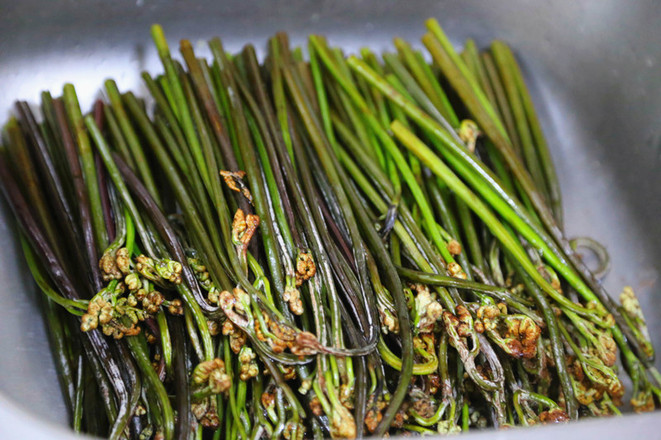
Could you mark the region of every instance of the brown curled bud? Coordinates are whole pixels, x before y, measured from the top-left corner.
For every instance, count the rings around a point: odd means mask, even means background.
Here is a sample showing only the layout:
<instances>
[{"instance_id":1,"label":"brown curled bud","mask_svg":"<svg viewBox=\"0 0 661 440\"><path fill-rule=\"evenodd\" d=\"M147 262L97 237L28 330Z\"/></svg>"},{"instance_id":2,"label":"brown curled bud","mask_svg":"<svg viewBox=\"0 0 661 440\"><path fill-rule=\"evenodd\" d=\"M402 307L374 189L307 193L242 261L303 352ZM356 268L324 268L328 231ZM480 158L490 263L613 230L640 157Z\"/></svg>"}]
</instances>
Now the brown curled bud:
<instances>
[{"instance_id":1,"label":"brown curled bud","mask_svg":"<svg viewBox=\"0 0 661 440\"><path fill-rule=\"evenodd\" d=\"M84 314L81 319L81 331L86 332L97 328L98 324L98 319L96 316L89 314Z\"/></svg>"},{"instance_id":2,"label":"brown curled bud","mask_svg":"<svg viewBox=\"0 0 661 440\"><path fill-rule=\"evenodd\" d=\"M323 413L323 409L321 405L320 401L317 396L314 396L310 401L309 406L313 415L317 416L315 417L319 417L324 414Z\"/></svg>"},{"instance_id":3,"label":"brown curled bud","mask_svg":"<svg viewBox=\"0 0 661 440\"><path fill-rule=\"evenodd\" d=\"M136 336L141 333L141 328L138 326L132 325L132 326L128 328L124 327L119 330L122 332L122 336ZM118 338L116 336L116 339L120 339L122 337Z\"/></svg>"},{"instance_id":4,"label":"brown curled bud","mask_svg":"<svg viewBox=\"0 0 661 440\"><path fill-rule=\"evenodd\" d=\"M218 358L216 358L211 360L202 362L196 366L194 370L192 375L192 379L193 383L198 384L204 384L208 379L211 372L216 369L222 369L224 372L225 366L225 362Z\"/></svg>"},{"instance_id":5,"label":"brown curled bud","mask_svg":"<svg viewBox=\"0 0 661 440\"><path fill-rule=\"evenodd\" d=\"M243 179L246 175L245 171L237 171L233 172L231 171L221 170L220 174L223 178L226 184L230 189L234 191L239 192L252 204L253 199L251 194L247 187L243 181Z\"/></svg>"},{"instance_id":6,"label":"brown curled bud","mask_svg":"<svg viewBox=\"0 0 661 440\"><path fill-rule=\"evenodd\" d=\"M434 395L438 391L442 384L441 379L439 375L435 373L434 373L427 376L429 381L429 390L430 394Z\"/></svg>"},{"instance_id":7,"label":"brown curled bud","mask_svg":"<svg viewBox=\"0 0 661 440\"><path fill-rule=\"evenodd\" d=\"M377 408L373 407L366 412L364 421L367 429L370 433L374 433L378 425L382 419L382 413Z\"/></svg>"},{"instance_id":8,"label":"brown curled bud","mask_svg":"<svg viewBox=\"0 0 661 440\"><path fill-rule=\"evenodd\" d=\"M558 408L554 408L556 409L551 409L547 411L543 411L539 416L539 421L545 424L554 423L560 423L569 421L569 416L562 410Z\"/></svg>"},{"instance_id":9,"label":"brown curled bud","mask_svg":"<svg viewBox=\"0 0 661 440\"><path fill-rule=\"evenodd\" d=\"M642 391L632 398L630 402L635 412L638 413L649 412L654 411L655 407L654 400L652 393Z\"/></svg>"},{"instance_id":10,"label":"brown curled bud","mask_svg":"<svg viewBox=\"0 0 661 440\"><path fill-rule=\"evenodd\" d=\"M135 291L134 295L137 301L142 301L146 298L147 294L148 293L146 289L141 288L136 291Z\"/></svg>"},{"instance_id":11,"label":"brown curled bud","mask_svg":"<svg viewBox=\"0 0 661 440\"><path fill-rule=\"evenodd\" d=\"M256 231L260 223L260 218L256 215L251 214L245 215L242 209L237 209L232 224L232 241L244 255L247 249L247 247Z\"/></svg>"},{"instance_id":12,"label":"brown curled bud","mask_svg":"<svg viewBox=\"0 0 661 440\"><path fill-rule=\"evenodd\" d=\"M232 237L235 242L241 242L240 238L245 231L247 227L245 219L245 212L241 209L237 209L234 216L232 224Z\"/></svg>"},{"instance_id":13,"label":"brown curled bud","mask_svg":"<svg viewBox=\"0 0 661 440\"><path fill-rule=\"evenodd\" d=\"M296 371L293 366L283 366L283 378L286 380L292 380L297 377L296 376Z\"/></svg>"},{"instance_id":14,"label":"brown curled bud","mask_svg":"<svg viewBox=\"0 0 661 440\"><path fill-rule=\"evenodd\" d=\"M212 393L216 394L221 393L229 389L231 385L231 378L226 374L224 362L220 359L216 358L215 359L202 362L195 367L192 376L193 383L197 385L202 385L207 384L210 388Z\"/></svg>"},{"instance_id":15,"label":"brown curled bud","mask_svg":"<svg viewBox=\"0 0 661 440\"><path fill-rule=\"evenodd\" d=\"M261 396L261 402L264 407L268 409L269 408L275 406L275 398L274 394L268 392L264 392Z\"/></svg>"},{"instance_id":16,"label":"brown curled bud","mask_svg":"<svg viewBox=\"0 0 661 440\"><path fill-rule=\"evenodd\" d=\"M126 302L129 307L136 307L138 303L137 299L136 299L135 295L131 294L130 293L127 297L127 302Z\"/></svg>"},{"instance_id":17,"label":"brown curled bud","mask_svg":"<svg viewBox=\"0 0 661 440\"><path fill-rule=\"evenodd\" d=\"M231 380L229 375L225 373L224 367L223 369L216 369L211 372L209 376L209 385L210 383L212 393L217 394L221 393L227 390L231 387Z\"/></svg>"},{"instance_id":18,"label":"brown curled bud","mask_svg":"<svg viewBox=\"0 0 661 440\"><path fill-rule=\"evenodd\" d=\"M143 299L142 304L143 308L150 314L156 314L159 310L160 307L164 300L163 296L160 292L156 291L152 291L147 294L146 298Z\"/></svg>"},{"instance_id":19,"label":"brown curled bud","mask_svg":"<svg viewBox=\"0 0 661 440\"><path fill-rule=\"evenodd\" d=\"M223 322L222 327L222 334L225 335L230 335L234 333L235 331L235 327L231 321L227 320Z\"/></svg>"},{"instance_id":20,"label":"brown curled bud","mask_svg":"<svg viewBox=\"0 0 661 440\"><path fill-rule=\"evenodd\" d=\"M108 323L112 320L113 316L113 310L112 306L109 305L111 304L105 304L102 308L100 314L99 312L98 320L102 325Z\"/></svg>"},{"instance_id":21,"label":"brown curled bud","mask_svg":"<svg viewBox=\"0 0 661 440\"><path fill-rule=\"evenodd\" d=\"M311 254L307 252L299 252L297 256L296 263L296 285L299 286L304 282L308 280L316 274L316 266L313 259Z\"/></svg>"},{"instance_id":22,"label":"brown curled bud","mask_svg":"<svg viewBox=\"0 0 661 440\"><path fill-rule=\"evenodd\" d=\"M462 268L459 264L455 262L448 263L447 270L449 274L449 275L453 277L462 279L466 279L467 277L466 273L464 272Z\"/></svg>"},{"instance_id":23,"label":"brown curled bud","mask_svg":"<svg viewBox=\"0 0 661 440\"><path fill-rule=\"evenodd\" d=\"M238 354L247 341L247 337L246 333L238 329L231 334L230 335L230 347L234 353Z\"/></svg>"},{"instance_id":24,"label":"brown curled bud","mask_svg":"<svg viewBox=\"0 0 661 440\"><path fill-rule=\"evenodd\" d=\"M246 246L250 241L252 237L257 229L260 223L260 219L257 215L251 214L246 215L246 229L241 240Z\"/></svg>"},{"instance_id":25,"label":"brown curled bud","mask_svg":"<svg viewBox=\"0 0 661 440\"><path fill-rule=\"evenodd\" d=\"M625 390L624 384L618 380L616 381L612 381L607 391L613 401L616 402L620 401L623 396L624 396Z\"/></svg>"},{"instance_id":26,"label":"brown curled bud","mask_svg":"<svg viewBox=\"0 0 661 440\"><path fill-rule=\"evenodd\" d=\"M115 251L107 250L103 255L99 261L99 267L103 280L106 281L120 279L124 276L117 266L115 259Z\"/></svg>"},{"instance_id":27,"label":"brown curled bud","mask_svg":"<svg viewBox=\"0 0 661 440\"><path fill-rule=\"evenodd\" d=\"M320 352L322 347L315 335L309 332L304 331L296 332L295 340L289 346L291 352L296 355L301 356L312 355Z\"/></svg>"},{"instance_id":28,"label":"brown curled bud","mask_svg":"<svg viewBox=\"0 0 661 440\"><path fill-rule=\"evenodd\" d=\"M108 324L109 325L103 325L102 327L102 331L105 336L111 336L115 330L114 327Z\"/></svg>"},{"instance_id":29,"label":"brown curled bud","mask_svg":"<svg viewBox=\"0 0 661 440\"><path fill-rule=\"evenodd\" d=\"M246 172L241 170L233 172L231 171L221 170L219 173L223 178L228 187L233 191L240 192L240 187L239 189L237 185L236 180L245 178Z\"/></svg>"},{"instance_id":30,"label":"brown curled bud","mask_svg":"<svg viewBox=\"0 0 661 440\"><path fill-rule=\"evenodd\" d=\"M396 414L392 422L391 421L391 426L392 428L396 428L398 429L403 427L404 423L408 420L408 416L403 409L400 409Z\"/></svg>"},{"instance_id":31,"label":"brown curled bud","mask_svg":"<svg viewBox=\"0 0 661 440\"><path fill-rule=\"evenodd\" d=\"M458 241L453 239L448 242L446 246L447 249L450 254L456 256L462 253L462 247L461 245Z\"/></svg>"},{"instance_id":32,"label":"brown curled bud","mask_svg":"<svg viewBox=\"0 0 661 440\"><path fill-rule=\"evenodd\" d=\"M283 341L278 339L268 339L268 341L272 351L275 353L281 353L287 348L287 344Z\"/></svg>"},{"instance_id":33,"label":"brown curled bud","mask_svg":"<svg viewBox=\"0 0 661 440\"><path fill-rule=\"evenodd\" d=\"M170 314L177 316L180 316L184 314L184 310L182 301L179 299L173 299L173 300L169 302L168 310Z\"/></svg>"},{"instance_id":34,"label":"brown curled bud","mask_svg":"<svg viewBox=\"0 0 661 440\"><path fill-rule=\"evenodd\" d=\"M88 313L95 316L99 314L101 309L106 302L101 298L97 297L92 299L88 305Z\"/></svg>"},{"instance_id":35,"label":"brown curled bud","mask_svg":"<svg viewBox=\"0 0 661 440\"><path fill-rule=\"evenodd\" d=\"M219 426L220 422L217 412L217 408L215 404L215 400L210 398L206 398L193 402L191 406L191 412L203 427L214 429Z\"/></svg>"},{"instance_id":36,"label":"brown curled bud","mask_svg":"<svg viewBox=\"0 0 661 440\"><path fill-rule=\"evenodd\" d=\"M124 274L129 274L131 270L130 265L131 261L130 260L130 255L128 249L124 247L118 249L115 255L115 262L118 269Z\"/></svg>"},{"instance_id":37,"label":"brown curled bud","mask_svg":"<svg viewBox=\"0 0 661 440\"><path fill-rule=\"evenodd\" d=\"M300 297L300 293L298 289L294 288L287 288L283 293L283 298L289 305L290 310L296 315L302 315L304 310L303 309L303 304Z\"/></svg>"}]
</instances>

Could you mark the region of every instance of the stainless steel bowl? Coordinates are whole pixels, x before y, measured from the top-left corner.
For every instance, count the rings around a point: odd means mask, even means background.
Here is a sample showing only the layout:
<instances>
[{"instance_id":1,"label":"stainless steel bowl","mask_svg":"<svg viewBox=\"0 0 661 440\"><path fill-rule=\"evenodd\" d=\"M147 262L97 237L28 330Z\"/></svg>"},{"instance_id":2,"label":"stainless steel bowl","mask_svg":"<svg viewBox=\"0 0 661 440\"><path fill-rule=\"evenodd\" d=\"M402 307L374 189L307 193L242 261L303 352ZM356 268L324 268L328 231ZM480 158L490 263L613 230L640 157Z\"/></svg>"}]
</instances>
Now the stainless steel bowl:
<instances>
[{"instance_id":1,"label":"stainless steel bowl","mask_svg":"<svg viewBox=\"0 0 661 440\"><path fill-rule=\"evenodd\" d=\"M661 229L656 225L661 215L661 123L661 5L658 0L533 1L345 0L193 1L171 0L0 0L0 120L5 120L15 98L36 102L42 88L58 93L66 80L76 84L83 106L91 104L106 77L114 77L122 89L144 90L138 75L143 68L157 73L161 69L149 38L149 24L162 23L172 44L182 37L201 42L212 36L220 36L231 51L250 41L260 47L273 32L287 29L294 44L303 44L308 33L323 33L334 43L352 51L364 45L380 50L391 47L391 38L398 35L416 43L423 32L423 19L436 16L457 45L470 36L483 46L496 37L511 43L522 63L558 169L563 191L569 235L588 235L605 244L611 253L612 270L605 283L610 292L616 295L624 285L632 285L640 296L653 336L661 342L661 308L658 301L657 280L661 266ZM66 429L66 414L36 300L38 294L28 276L16 242L11 217L3 203L0 213L0 311L0 438L71 438ZM583 438L637 436L660 438L661 415L657 413L525 431L488 432L489 437Z\"/></svg>"}]
</instances>

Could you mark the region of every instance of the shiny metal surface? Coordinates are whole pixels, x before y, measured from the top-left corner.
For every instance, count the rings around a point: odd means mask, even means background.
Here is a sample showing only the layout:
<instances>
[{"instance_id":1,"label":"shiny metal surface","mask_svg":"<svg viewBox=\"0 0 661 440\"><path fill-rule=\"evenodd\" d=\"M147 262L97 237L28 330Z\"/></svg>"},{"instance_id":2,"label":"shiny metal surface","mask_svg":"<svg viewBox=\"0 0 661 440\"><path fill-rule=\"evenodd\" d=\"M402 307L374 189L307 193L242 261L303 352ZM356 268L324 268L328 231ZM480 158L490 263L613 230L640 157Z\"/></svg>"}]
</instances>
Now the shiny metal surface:
<instances>
[{"instance_id":1,"label":"shiny metal surface","mask_svg":"<svg viewBox=\"0 0 661 440\"><path fill-rule=\"evenodd\" d=\"M42 88L58 93L66 80L76 85L84 107L98 95L104 78L114 77L122 89L144 90L139 79L140 70L161 71L149 38L149 24L162 23L174 52L178 38L186 37L203 48L203 40L218 34L231 51L250 41L261 49L267 37L279 30L289 30L293 44L302 44L309 33L325 33L333 43L352 51L364 45L380 50L390 47L391 38L398 35L416 43L424 31L423 19L435 15L456 44L471 36L482 46L496 37L510 42L523 64L561 179L565 202L567 229L571 235L588 235L605 244L611 253L612 270L605 282L611 294L617 294L624 285L632 285L640 297L658 347L661 340L661 310L659 306L658 279L661 268L661 229L656 225L661 215L661 123L661 3L656 0L623 2L618 0L532 2L524 0L487 1L389 0L271 0L267 1L97 0L0 0L0 120L5 120L15 98L36 102ZM37 305L35 290L26 273L5 204L0 211L0 311L0 438L69 438L65 432L54 425L66 425L66 416ZM483 434L495 438L583 438L636 436L661 437L658 427L661 415L657 414L587 422L533 431L512 431Z\"/></svg>"}]
</instances>

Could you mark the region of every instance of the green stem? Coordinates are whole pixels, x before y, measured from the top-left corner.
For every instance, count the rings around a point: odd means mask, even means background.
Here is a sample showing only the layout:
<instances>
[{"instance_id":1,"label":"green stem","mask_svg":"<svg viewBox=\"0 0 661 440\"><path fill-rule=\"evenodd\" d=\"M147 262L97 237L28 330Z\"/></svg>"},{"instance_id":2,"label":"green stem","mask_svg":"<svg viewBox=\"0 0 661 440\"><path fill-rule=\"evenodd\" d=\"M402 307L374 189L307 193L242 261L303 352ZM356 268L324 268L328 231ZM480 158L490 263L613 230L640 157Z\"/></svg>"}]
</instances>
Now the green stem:
<instances>
[{"instance_id":1,"label":"green stem","mask_svg":"<svg viewBox=\"0 0 661 440\"><path fill-rule=\"evenodd\" d=\"M133 200L121 174L113 160L111 151L92 116L89 115L85 117L85 123L97 147L97 148L112 181L119 193L134 222L142 243L147 253L153 258L157 255L152 247L152 239L147 229Z\"/></svg>"},{"instance_id":2,"label":"green stem","mask_svg":"<svg viewBox=\"0 0 661 440\"><path fill-rule=\"evenodd\" d=\"M115 82L109 79L105 83L106 91L110 100L113 112L114 112L118 122L131 153L131 162L135 163L142 180L156 202L160 207L160 200L158 196L158 192L150 168L139 140L124 108L120 93Z\"/></svg>"},{"instance_id":3,"label":"green stem","mask_svg":"<svg viewBox=\"0 0 661 440\"><path fill-rule=\"evenodd\" d=\"M65 84L63 91L64 101L67 113L74 132L77 146L84 180L88 195L94 235L97 247L97 250L106 248L108 240L100 193L98 185L97 173L94 161L94 157L88 135L86 131L77 96L73 85L69 84Z\"/></svg>"},{"instance_id":4,"label":"green stem","mask_svg":"<svg viewBox=\"0 0 661 440\"><path fill-rule=\"evenodd\" d=\"M156 372L152 365L146 350L146 342L142 336L126 337L128 345L139 368L145 378L146 385L151 389L157 399L162 419L162 427L165 440L171 440L174 436L174 412L171 405L168 394L163 383L160 381Z\"/></svg>"},{"instance_id":5,"label":"green stem","mask_svg":"<svg viewBox=\"0 0 661 440\"><path fill-rule=\"evenodd\" d=\"M430 170L444 181L471 209L489 228L494 235L522 266L532 279L539 285L541 289L562 306L579 314L593 318L596 314L594 309L588 309L574 303L557 292L542 276L537 270L528 257L525 251L516 238L511 235L487 206L455 175L453 171L438 158L422 141L399 122L395 121L391 127L396 137L408 148L416 154L419 158Z\"/></svg>"}]
</instances>

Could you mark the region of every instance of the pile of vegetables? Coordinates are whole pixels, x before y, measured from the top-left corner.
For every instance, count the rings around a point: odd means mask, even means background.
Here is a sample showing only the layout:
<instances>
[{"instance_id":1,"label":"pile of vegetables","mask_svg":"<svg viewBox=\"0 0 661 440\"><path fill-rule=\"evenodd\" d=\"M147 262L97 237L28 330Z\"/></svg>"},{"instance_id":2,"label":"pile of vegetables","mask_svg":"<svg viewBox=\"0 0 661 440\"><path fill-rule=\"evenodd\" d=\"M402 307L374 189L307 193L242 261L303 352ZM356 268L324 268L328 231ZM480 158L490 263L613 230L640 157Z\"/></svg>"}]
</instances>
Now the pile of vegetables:
<instances>
[{"instance_id":1,"label":"pile of vegetables","mask_svg":"<svg viewBox=\"0 0 661 440\"><path fill-rule=\"evenodd\" d=\"M624 289L617 304L598 283L607 266L607 255L599 244L587 239L569 241L563 231L562 206L557 176L520 68L509 46L497 41L481 53L470 40L459 55L435 20L428 20L424 54L396 38L393 52L346 55L319 36L311 36L306 49L291 48L285 33L272 37L262 63L250 44L237 54L227 54L219 38L209 41L212 59L197 58L190 41L181 40L182 63L174 59L159 25L151 30L165 72L155 77L142 73L149 97L120 91L113 80L105 81L105 97L84 115L72 84L65 85L60 98L43 91L38 113L21 101L3 131L0 165L1 188L16 218L27 264L43 294L43 311L73 429L111 438L168 439L350 438L407 434L452 433L486 427L523 426L619 413L624 398L623 371L632 378L631 404L636 411L652 411L659 402L661 377L653 365L653 349L639 304L631 288ZM577 252L583 248L597 253L601 266L591 273Z\"/></svg>"}]
</instances>

